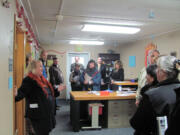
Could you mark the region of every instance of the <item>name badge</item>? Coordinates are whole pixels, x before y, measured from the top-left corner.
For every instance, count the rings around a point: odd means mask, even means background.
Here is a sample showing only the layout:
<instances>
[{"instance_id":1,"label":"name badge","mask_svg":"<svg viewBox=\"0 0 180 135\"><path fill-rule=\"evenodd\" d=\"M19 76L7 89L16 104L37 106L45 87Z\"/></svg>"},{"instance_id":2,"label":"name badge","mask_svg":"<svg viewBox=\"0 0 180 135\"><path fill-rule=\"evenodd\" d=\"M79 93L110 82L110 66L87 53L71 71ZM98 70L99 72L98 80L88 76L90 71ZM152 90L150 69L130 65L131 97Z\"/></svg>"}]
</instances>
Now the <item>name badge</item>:
<instances>
[{"instance_id":1,"label":"name badge","mask_svg":"<svg viewBox=\"0 0 180 135\"><path fill-rule=\"evenodd\" d=\"M38 104L30 104L30 108L38 108Z\"/></svg>"}]
</instances>

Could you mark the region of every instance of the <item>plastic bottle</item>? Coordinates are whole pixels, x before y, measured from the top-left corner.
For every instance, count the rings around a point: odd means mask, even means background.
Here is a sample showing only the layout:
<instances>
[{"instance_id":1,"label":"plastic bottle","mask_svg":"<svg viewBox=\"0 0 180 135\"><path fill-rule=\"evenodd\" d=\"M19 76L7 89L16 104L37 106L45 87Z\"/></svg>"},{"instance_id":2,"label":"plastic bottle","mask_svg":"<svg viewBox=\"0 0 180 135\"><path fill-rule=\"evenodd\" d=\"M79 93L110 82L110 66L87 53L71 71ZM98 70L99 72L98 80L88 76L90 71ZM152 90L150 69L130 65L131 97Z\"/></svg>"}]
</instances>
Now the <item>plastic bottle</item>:
<instances>
[{"instance_id":1,"label":"plastic bottle","mask_svg":"<svg viewBox=\"0 0 180 135\"><path fill-rule=\"evenodd\" d=\"M119 84L118 91L122 91L122 86L120 85Z\"/></svg>"}]
</instances>

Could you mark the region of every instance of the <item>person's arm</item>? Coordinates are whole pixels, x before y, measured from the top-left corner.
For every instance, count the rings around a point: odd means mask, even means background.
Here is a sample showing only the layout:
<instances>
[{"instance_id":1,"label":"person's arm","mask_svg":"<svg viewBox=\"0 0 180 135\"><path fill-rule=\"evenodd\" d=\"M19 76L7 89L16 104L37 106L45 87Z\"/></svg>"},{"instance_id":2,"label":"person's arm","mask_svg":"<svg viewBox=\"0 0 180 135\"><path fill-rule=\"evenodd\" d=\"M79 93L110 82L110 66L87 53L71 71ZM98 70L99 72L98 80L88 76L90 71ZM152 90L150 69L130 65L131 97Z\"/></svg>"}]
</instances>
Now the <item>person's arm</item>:
<instances>
[{"instance_id":1,"label":"person's arm","mask_svg":"<svg viewBox=\"0 0 180 135\"><path fill-rule=\"evenodd\" d=\"M85 73L83 72L80 77L80 81L83 85L84 84L85 78L84 79Z\"/></svg>"},{"instance_id":2,"label":"person's arm","mask_svg":"<svg viewBox=\"0 0 180 135\"><path fill-rule=\"evenodd\" d=\"M138 105L140 101L141 97L141 93L140 95L141 91L141 89L145 86L146 82L146 70L144 67L139 74L138 81L138 87L136 93L136 105Z\"/></svg>"},{"instance_id":3,"label":"person's arm","mask_svg":"<svg viewBox=\"0 0 180 135\"><path fill-rule=\"evenodd\" d=\"M103 63L102 67L101 76L102 79L105 79L106 75L106 67Z\"/></svg>"},{"instance_id":4,"label":"person's arm","mask_svg":"<svg viewBox=\"0 0 180 135\"><path fill-rule=\"evenodd\" d=\"M94 85L97 85L101 84L101 74L98 72L92 79Z\"/></svg>"},{"instance_id":5,"label":"person's arm","mask_svg":"<svg viewBox=\"0 0 180 135\"><path fill-rule=\"evenodd\" d=\"M81 63L80 70L84 72L84 67Z\"/></svg>"},{"instance_id":6,"label":"person's arm","mask_svg":"<svg viewBox=\"0 0 180 135\"><path fill-rule=\"evenodd\" d=\"M124 69L122 67L119 71L119 74L120 78L116 81L124 81Z\"/></svg>"},{"instance_id":7,"label":"person's arm","mask_svg":"<svg viewBox=\"0 0 180 135\"><path fill-rule=\"evenodd\" d=\"M28 96L32 88L32 85L27 78L24 78L22 83L20 87L17 91L17 95L15 95L15 100L16 102L19 101Z\"/></svg>"},{"instance_id":8,"label":"person's arm","mask_svg":"<svg viewBox=\"0 0 180 135\"><path fill-rule=\"evenodd\" d=\"M52 67L49 68L50 81L50 82L54 88L55 82L54 72Z\"/></svg>"},{"instance_id":9,"label":"person's arm","mask_svg":"<svg viewBox=\"0 0 180 135\"><path fill-rule=\"evenodd\" d=\"M73 71L70 75L69 80L72 84L73 81Z\"/></svg>"},{"instance_id":10,"label":"person's arm","mask_svg":"<svg viewBox=\"0 0 180 135\"><path fill-rule=\"evenodd\" d=\"M114 75L113 71L114 73L114 68L112 71L108 71L110 72L109 76L110 78L110 82L113 83L114 82L113 73Z\"/></svg>"},{"instance_id":11,"label":"person's arm","mask_svg":"<svg viewBox=\"0 0 180 135\"><path fill-rule=\"evenodd\" d=\"M130 123L133 128L137 131L139 131L148 132L153 130L154 131L153 127L154 128L156 129L156 115L154 111L150 101L149 100L147 96L144 96L139 105L137 109L137 110L133 116L130 120Z\"/></svg>"},{"instance_id":12,"label":"person's arm","mask_svg":"<svg viewBox=\"0 0 180 135\"><path fill-rule=\"evenodd\" d=\"M71 68L70 71L71 73L74 69L74 64L71 64Z\"/></svg>"}]
</instances>

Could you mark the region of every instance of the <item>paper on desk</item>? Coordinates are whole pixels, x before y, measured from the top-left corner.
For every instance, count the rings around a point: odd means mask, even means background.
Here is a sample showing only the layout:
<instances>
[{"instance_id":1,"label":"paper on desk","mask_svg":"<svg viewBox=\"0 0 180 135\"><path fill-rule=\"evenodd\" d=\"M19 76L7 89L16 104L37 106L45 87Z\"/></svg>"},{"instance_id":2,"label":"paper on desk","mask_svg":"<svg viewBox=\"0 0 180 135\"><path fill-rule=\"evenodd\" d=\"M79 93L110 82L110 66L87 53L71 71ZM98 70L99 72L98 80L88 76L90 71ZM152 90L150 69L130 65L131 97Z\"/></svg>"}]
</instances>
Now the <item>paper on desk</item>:
<instances>
[{"instance_id":1,"label":"paper on desk","mask_svg":"<svg viewBox=\"0 0 180 135\"><path fill-rule=\"evenodd\" d=\"M100 92L98 91L89 91L88 94L94 94L99 96L100 94Z\"/></svg>"},{"instance_id":2,"label":"paper on desk","mask_svg":"<svg viewBox=\"0 0 180 135\"><path fill-rule=\"evenodd\" d=\"M114 81L114 83L129 83L131 81Z\"/></svg>"},{"instance_id":3,"label":"paper on desk","mask_svg":"<svg viewBox=\"0 0 180 135\"><path fill-rule=\"evenodd\" d=\"M121 92L117 91L116 94L117 92L117 96L128 96L132 95L132 93L126 92Z\"/></svg>"}]
</instances>

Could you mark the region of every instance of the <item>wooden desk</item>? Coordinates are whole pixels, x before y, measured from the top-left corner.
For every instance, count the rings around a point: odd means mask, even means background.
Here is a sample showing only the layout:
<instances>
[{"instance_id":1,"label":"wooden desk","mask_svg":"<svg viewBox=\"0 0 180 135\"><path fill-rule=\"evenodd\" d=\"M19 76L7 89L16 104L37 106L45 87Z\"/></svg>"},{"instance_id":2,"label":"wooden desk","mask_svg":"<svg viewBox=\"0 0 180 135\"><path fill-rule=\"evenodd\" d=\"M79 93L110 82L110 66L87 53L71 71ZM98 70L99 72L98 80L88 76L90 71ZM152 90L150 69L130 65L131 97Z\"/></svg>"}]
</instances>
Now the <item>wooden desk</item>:
<instances>
[{"instance_id":1,"label":"wooden desk","mask_svg":"<svg viewBox=\"0 0 180 135\"><path fill-rule=\"evenodd\" d=\"M131 101L135 107L134 101L135 103L135 98L136 94L134 93L131 94L127 96L116 95L118 94L115 92L111 93L107 96L102 96L93 94L86 91L74 91L70 93L71 97L70 102L70 118L73 129L76 132L78 132L81 127L80 122L80 102L91 101L104 101L104 111L103 111L106 121L110 121L111 119L111 114L107 114L109 113L107 112L112 113L112 118L115 112L112 112L112 107L109 106L109 109L108 106L109 105L115 105L115 109L118 110L116 105L120 103L115 102L117 103L113 102L115 101L121 102L123 101L127 101L126 104L128 105L123 105L123 108L122 107L120 108L119 106L120 111L125 107L127 108L129 104L129 101ZM124 114L127 115L125 114L129 115L129 112L125 112L128 110L126 108L123 112L122 116L119 117L124 117ZM107 127L111 127L111 125L109 124L107 124ZM129 120L126 119L126 124ZM133 111L132 113L134 113ZM120 113L119 115L121 115ZM119 122L121 122L120 120ZM124 122L123 120L122 122ZM117 114L117 111L116 112Z\"/></svg>"},{"instance_id":2,"label":"wooden desk","mask_svg":"<svg viewBox=\"0 0 180 135\"><path fill-rule=\"evenodd\" d=\"M103 96L96 95L92 93L88 93L87 91L80 91L82 92L76 91L74 91L69 94L72 96L73 100L80 101L85 100L83 101L90 100L111 100L126 99L135 99L136 94L134 93L130 94L132 95L124 96L117 96L117 93L115 92L109 93L108 97L107 95Z\"/></svg>"}]
</instances>

